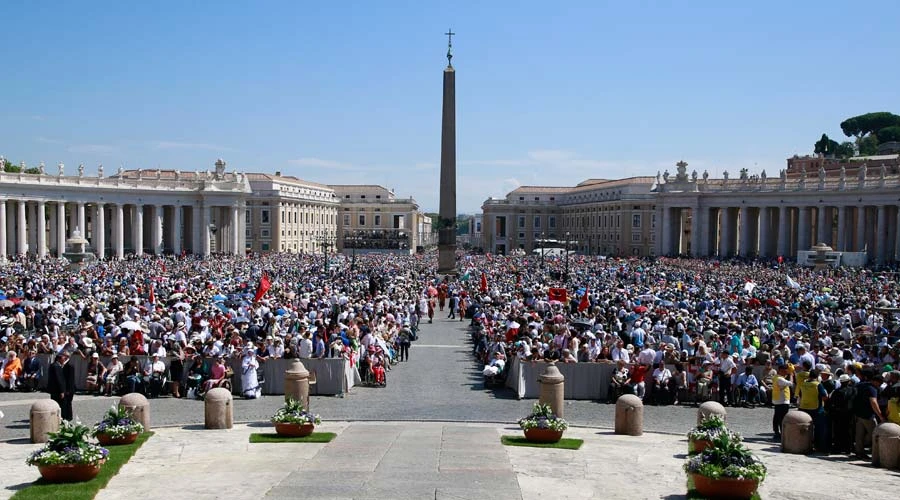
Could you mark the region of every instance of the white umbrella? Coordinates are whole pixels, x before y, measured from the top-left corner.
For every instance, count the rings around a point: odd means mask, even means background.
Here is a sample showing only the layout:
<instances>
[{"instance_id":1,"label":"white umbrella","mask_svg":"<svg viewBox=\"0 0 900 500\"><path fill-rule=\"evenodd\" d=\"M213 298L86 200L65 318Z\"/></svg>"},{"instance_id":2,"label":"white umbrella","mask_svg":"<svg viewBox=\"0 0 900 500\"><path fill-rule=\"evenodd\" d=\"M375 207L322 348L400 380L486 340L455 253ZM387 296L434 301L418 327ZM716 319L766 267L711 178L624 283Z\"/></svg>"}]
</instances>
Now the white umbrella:
<instances>
[{"instance_id":1,"label":"white umbrella","mask_svg":"<svg viewBox=\"0 0 900 500\"><path fill-rule=\"evenodd\" d=\"M174 300L181 299L184 295L183 293L179 292L171 294L168 296L168 300Z\"/></svg>"},{"instance_id":2,"label":"white umbrella","mask_svg":"<svg viewBox=\"0 0 900 500\"><path fill-rule=\"evenodd\" d=\"M178 309L176 308L182 308L182 307L186 308L190 308L190 306L188 303L184 302L180 302L175 304L171 307Z\"/></svg>"},{"instance_id":3,"label":"white umbrella","mask_svg":"<svg viewBox=\"0 0 900 500\"><path fill-rule=\"evenodd\" d=\"M119 325L120 328L132 331L141 329L141 326L139 322L129 320L124 322Z\"/></svg>"}]
</instances>

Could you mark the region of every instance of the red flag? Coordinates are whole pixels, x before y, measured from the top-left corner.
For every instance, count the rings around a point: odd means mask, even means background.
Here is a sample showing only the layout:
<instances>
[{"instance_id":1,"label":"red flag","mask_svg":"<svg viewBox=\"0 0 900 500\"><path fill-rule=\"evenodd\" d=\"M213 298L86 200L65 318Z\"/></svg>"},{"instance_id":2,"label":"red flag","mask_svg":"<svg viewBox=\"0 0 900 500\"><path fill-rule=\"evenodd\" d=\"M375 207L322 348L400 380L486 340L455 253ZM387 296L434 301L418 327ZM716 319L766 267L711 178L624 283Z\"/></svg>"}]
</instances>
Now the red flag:
<instances>
[{"instance_id":1,"label":"red flag","mask_svg":"<svg viewBox=\"0 0 900 500\"><path fill-rule=\"evenodd\" d=\"M567 302L567 292L565 288L550 288L548 291L548 300L555 300L563 303Z\"/></svg>"},{"instance_id":2,"label":"red flag","mask_svg":"<svg viewBox=\"0 0 900 500\"><path fill-rule=\"evenodd\" d=\"M150 303L155 305L155 294L154 285L151 281L150 285L149 294L149 301Z\"/></svg>"},{"instance_id":3,"label":"red flag","mask_svg":"<svg viewBox=\"0 0 900 500\"><path fill-rule=\"evenodd\" d=\"M589 308L590 304L588 297L589 292L589 288L586 288L584 293L578 305L578 311L581 312Z\"/></svg>"},{"instance_id":4,"label":"red flag","mask_svg":"<svg viewBox=\"0 0 900 500\"><path fill-rule=\"evenodd\" d=\"M483 271L481 275L480 289L481 293L487 293L488 289L486 274Z\"/></svg>"},{"instance_id":5,"label":"red flag","mask_svg":"<svg viewBox=\"0 0 900 500\"><path fill-rule=\"evenodd\" d=\"M254 303L259 302L271 286L270 280L265 272L260 279L257 291L254 298Z\"/></svg>"}]
</instances>

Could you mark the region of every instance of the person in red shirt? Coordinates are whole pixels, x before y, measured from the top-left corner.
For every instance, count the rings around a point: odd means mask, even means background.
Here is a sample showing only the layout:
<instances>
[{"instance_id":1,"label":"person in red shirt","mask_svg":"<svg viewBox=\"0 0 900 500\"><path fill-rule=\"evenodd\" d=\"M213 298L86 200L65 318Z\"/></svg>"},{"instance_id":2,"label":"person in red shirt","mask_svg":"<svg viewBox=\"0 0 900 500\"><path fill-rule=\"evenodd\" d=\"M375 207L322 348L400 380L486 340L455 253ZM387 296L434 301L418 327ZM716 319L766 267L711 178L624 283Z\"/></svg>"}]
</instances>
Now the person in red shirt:
<instances>
[{"instance_id":1,"label":"person in red shirt","mask_svg":"<svg viewBox=\"0 0 900 500\"><path fill-rule=\"evenodd\" d=\"M634 390L634 394L638 396L642 401L646 392L645 377L649 370L649 365L642 363L633 368L629 379L627 383L633 386Z\"/></svg>"}]
</instances>

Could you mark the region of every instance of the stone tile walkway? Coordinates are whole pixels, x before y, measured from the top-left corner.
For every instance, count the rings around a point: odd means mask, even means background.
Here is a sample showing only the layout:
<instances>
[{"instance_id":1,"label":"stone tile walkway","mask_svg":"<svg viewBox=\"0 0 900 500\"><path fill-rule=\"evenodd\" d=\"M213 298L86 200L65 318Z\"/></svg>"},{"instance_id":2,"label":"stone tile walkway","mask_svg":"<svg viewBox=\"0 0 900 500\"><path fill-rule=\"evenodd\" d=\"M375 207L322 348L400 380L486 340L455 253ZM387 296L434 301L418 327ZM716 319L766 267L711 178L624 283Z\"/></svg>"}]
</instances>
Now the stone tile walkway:
<instances>
[{"instance_id":1,"label":"stone tile walkway","mask_svg":"<svg viewBox=\"0 0 900 500\"><path fill-rule=\"evenodd\" d=\"M504 434L519 434L517 427L483 424L374 422L370 423L327 422L317 430L337 432L337 438L328 444L249 444L251 432L272 432L267 425L239 425L229 431L207 431L195 426L155 429L156 433L96 498L101 499L169 499L173 497L263 499L299 498L322 499L462 499L485 500L567 498L685 498L685 477L682 470L687 444L682 436L649 433L639 437L617 436L607 430L571 427L566 436L586 440L580 451L502 446L498 438ZM762 498L795 499L882 499L886 492L900 489L900 472L872 468L863 462L836 457L785 455L769 442L751 442L747 445L764 460L771 473L761 488ZM0 443L0 498L6 498L38 476L36 469L24 466L24 458L39 445L9 442Z\"/></svg>"}]
</instances>

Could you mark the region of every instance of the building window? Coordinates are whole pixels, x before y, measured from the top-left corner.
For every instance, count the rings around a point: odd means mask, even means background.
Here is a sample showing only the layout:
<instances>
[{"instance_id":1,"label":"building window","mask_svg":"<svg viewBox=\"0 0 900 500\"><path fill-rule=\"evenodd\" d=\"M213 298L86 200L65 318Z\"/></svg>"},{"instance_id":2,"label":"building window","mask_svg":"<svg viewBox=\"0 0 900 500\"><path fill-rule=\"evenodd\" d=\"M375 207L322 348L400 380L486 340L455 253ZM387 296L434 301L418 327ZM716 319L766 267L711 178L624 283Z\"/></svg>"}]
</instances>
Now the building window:
<instances>
[{"instance_id":1,"label":"building window","mask_svg":"<svg viewBox=\"0 0 900 500\"><path fill-rule=\"evenodd\" d=\"M349 199L351 198L349 194L347 195L345 195L345 199Z\"/></svg>"},{"instance_id":2,"label":"building window","mask_svg":"<svg viewBox=\"0 0 900 500\"><path fill-rule=\"evenodd\" d=\"M284 224L285 222L285 212L283 211L280 212L281 223Z\"/></svg>"},{"instance_id":3,"label":"building window","mask_svg":"<svg viewBox=\"0 0 900 500\"><path fill-rule=\"evenodd\" d=\"M481 225L483 224L480 222L476 222L475 227L476 234L477 233L481 233L482 229Z\"/></svg>"},{"instance_id":4,"label":"building window","mask_svg":"<svg viewBox=\"0 0 900 500\"><path fill-rule=\"evenodd\" d=\"M346 226L350 226L351 222L350 221L350 214L344 214L343 221L343 225ZM307 215L307 220L308 218L308 213Z\"/></svg>"},{"instance_id":5,"label":"building window","mask_svg":"<svg viewBox=\"0 0 900 500\"><path fill-rule=\"evenodd\" d=\"M540 229L541 227L541 217L539 216L535 216L534 219L534 228L536 229Z\"/></svg>"},{"instance_id":6,"label":"building window","mask_svg":"<svg viewBox=\"0 0 900 500\"><path fill-rule=\"evenodd\" d=\"M540 198L539 197L535 197L534 200L535 201L540 201Z\"/></svg>"},{"instance_id":7,"label":"building window","mask_svg":"<svg viewBox=\"0 0 900 500\"><path fill-rule=\"evenodd\" d=\"M525 217L523 216L519 216L518 219L518 227L520 228L524 228L525 226Z\"/></svg>"},{"instance_id":8,"label":"building window","mask_svg":"<svg viewBox=\"0 0 900 500\"><path fill-rule=\"evenodd\" d=\"M374 225L376 226L380 226L381 224L381 215L377 215L377 213L374 217Z\"/></svg>"},{"instance_id":9,"label":"building window","mask_svg":"<svg viewBox=\"0 0 900 500\"><path fill-rule=\"evenodd\" d=\"M655 229L656 225L656 214L654 213L655 214L651 214L651 227Z\"/></svg>"},{"instance_id":10,"label":"building window","mask_svg":"<svg viewBox=\"0 0 900 500\"><path fill-rule=\"evenodd\" d=\"M361 199L365 199L366 197L366 195L361 195Z\"/></svg>"},{"instance_id":11,"label":"building window","mask_svg":"<svg viewBox=\"0 0 900 500\"><path fill-rule=\"evenodd\" d=\"M519 201L524 201L524 197L519 197Z\"/></svg>"},{"instance_id":12,"label":"building window","mask_svg":"<svg viewBox=\"0 0 900 500\"><path fill-rule=\"evenodd\" d=\"M268 251L270 250L270 246L269 243L262 243L261 247L262 251Z\"/></svg>"},{"instance_id":13,"label":"building window","mask_svg":"<svg viewBox=\"0 0 900 500\"><path fill-rule=\"evenodd\" d=\"M519 240L520 239L524 239L525 237L525 233L518 233Z\"/></svg>"},{"instance_id":14,"label":"building window","mask_svg":"<svg viewBox=\"0 0 900 500\"><path fill-rule=\"evenodd\" d=\"M556 220L555 216L550 216L548 220L548 227L552 229L556 227Z\"/></svg>"},{"instance_id":15,"label":"building window","mask_svg":"<svg viewBox=\"0 0 900 500\"><path fill-rule=\"evenodd\" d=\"M365 226L365 216L364 214L360 214L358 217L358 225L361 226Z\"/></svg>"},{"instance_id":16,"label":"building window","mask_svg":"<svg viewBox=\"0 0 900 500\"><path fill-rule=\"evenodd\" d=\"M640 228L641 226L641 215L639 214L633 214L632 225L633 228Z\"/></svg>"},{"instance_id":17,"label":"building window","mask_svg":"<svg viewBox=\"0 0 900 500\"><path fill-rule=\"evenodd\" d=\"M381 195L376 195L376 199L381 199Z\"/></svg>"},{"instance_id":18,"label":"building window","mask_svg":"<svg viewBox=\"0 0 900 500\"><path fill-rule=\"evenodd\" d=\"M641 239L641 233L639 232L634 232L632 235L632 242L639 243L640 243Z\"/></svg>"},{"instance_id":19,"label":"building window","mask_svg":"<svg viewBox=\"0 0 900 500\"><path fill-rule=\"evenodd\" d=\"M269 210L265 209L261 211L261 220L263 224L267 224L270 223L270 214Z\"/></svg>"},{"instance_id":20,"label":"building window","mask_svg":"<svg viewBox=\"0 0 900 500\"><path fill-rule=\"evenodd\" d=\"M270 237L270 231L266 229L262 229L260 233L261 237L266 238Z\"/></svg>"},{"instance_id":21,"label":"building window","mask_svg":"<svg viewBox=\"0 0 900 500\"><path fill-rule=\"evenodd\" d=\"M245 223L248 225L252 224L251 223L251 214L250 210L246 210L245 213Z\"/></svg>"}]
</instances>

